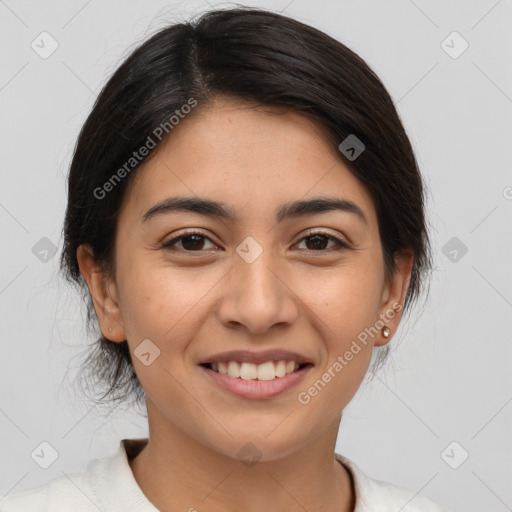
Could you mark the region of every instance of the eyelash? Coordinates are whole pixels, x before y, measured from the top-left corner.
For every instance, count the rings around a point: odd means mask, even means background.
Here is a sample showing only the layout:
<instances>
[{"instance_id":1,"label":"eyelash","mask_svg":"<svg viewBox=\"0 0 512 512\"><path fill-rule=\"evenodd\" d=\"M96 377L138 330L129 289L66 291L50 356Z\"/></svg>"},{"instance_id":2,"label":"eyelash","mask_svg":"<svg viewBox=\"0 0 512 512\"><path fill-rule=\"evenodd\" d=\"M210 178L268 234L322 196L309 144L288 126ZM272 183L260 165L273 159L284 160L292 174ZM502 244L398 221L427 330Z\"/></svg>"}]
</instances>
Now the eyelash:
<instances>
[{"instance_id":1,"label":"eyelash","mask_svg":"<svg viewBox=\"0 0 512 512\"><path fill-rule=\"evenodd\" d=\"M306 250L307 252L314 253L321 253L351 249L351 248L348 244L329 234L324 232L310 232L307 236L303 237L298 243L315 236L324 236L336 243L337 249L329 248L331 249L313 250ZM161 244L161 248L172 250L174 245L180 240L194 235L199 235L215 244L210 238L206 236L203 232L192 229L183 233L179 236L164 242ZM204 250L188 251L183 249L179 249L180 252L185 252L191 254L195 253L208 252Z\"/></svg>"}]
</instances>

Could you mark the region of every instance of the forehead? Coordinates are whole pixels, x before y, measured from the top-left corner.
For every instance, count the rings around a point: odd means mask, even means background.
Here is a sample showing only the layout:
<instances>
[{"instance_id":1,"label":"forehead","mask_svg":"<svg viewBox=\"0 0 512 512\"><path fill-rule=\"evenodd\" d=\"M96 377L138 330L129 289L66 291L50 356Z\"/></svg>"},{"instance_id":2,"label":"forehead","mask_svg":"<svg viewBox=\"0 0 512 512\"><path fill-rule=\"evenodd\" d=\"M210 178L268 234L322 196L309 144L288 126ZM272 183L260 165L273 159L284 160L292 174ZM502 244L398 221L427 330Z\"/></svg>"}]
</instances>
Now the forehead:
<instances>
[{"instance_id":1,"label":"forehead","mask_svg":"<svg viewBox=\"0 0 512 512\"><path fill-rule=\"evenodd\" d=\"M315 122L300 114L275 107L256 107L245 102L222 98L182 120L162 143L153 158L138 168L125 198L125 207L140 216L152 205L170 196L193 196L208 197L229 205L233 210L252 208L273 215L278 205L299 199L328 195L350 200L359 205L371 222L376 222L372 199L364 186L350 171L323 129Z\"/></svg>"}]
</instances>

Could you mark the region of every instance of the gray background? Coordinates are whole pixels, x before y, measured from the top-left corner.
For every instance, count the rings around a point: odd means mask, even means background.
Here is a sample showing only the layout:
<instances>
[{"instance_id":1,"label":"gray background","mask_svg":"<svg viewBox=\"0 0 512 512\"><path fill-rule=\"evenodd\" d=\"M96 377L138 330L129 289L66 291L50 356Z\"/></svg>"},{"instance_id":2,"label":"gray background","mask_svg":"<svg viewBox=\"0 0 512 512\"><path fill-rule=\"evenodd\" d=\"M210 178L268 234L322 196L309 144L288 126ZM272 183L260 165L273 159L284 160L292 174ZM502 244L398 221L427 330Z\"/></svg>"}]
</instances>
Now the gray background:
<instances>
[{"instance_id":1,"label":"gray background","mask_svg":"<svg viewBox=\"0 0 512 512\"><path fill-rule=\"evenodd\" d=\"M336 451L354 459L370 476L412 488L454 511L512 511L512 384L511 380L512 258L512 174L510 168L512 96L512 1L338 1L272 0L242 4L268 7L318 27L356 51L379 75L396 102L429 187L429 216L436 255L430 300L421 318L403 323L393 341L393 354L384 372L363 386L344 414ZM0 1L0 134L1 138L0 183L0 296L2 356L0 360L0 496L40 485L58 476L84 468L91 458L112 454L121 438L146 436L145 419L130 410L117 409L112 415L84 403L78 390L71 383L71 361L86 345L80 300L57 276L58 253L52 256L51 247L62 248L60 235L65 206L65 177L78 132L103 84L130 49L170 21L175 21L219 4L214 2L56 0L43 2ZM44 440L54 447L59 457L47 470L40 467L30 455ZM46 30L60 45L54 53L44 60L30 45ZM455 30L470 44L467 50L453 59L441 43ZM447 39L452 55L463 47L461 39Z\"/></svg>"}]
</instances>

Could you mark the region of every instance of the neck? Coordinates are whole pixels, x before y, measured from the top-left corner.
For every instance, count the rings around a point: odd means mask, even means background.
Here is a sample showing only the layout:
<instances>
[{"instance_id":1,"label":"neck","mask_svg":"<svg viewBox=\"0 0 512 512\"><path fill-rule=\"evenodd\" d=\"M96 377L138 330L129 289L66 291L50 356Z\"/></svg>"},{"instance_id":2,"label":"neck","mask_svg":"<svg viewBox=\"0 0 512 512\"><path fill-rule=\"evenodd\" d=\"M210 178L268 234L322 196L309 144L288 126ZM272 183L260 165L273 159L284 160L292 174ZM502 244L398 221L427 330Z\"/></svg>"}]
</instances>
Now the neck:
<instances>
[{"instance_id":1,"label":"neck","mask_svg":"<svg viewBox=\"0 0 512 512\"><path fill-rule=\"evenodd\" d=\"M353 512L355 503L353 484L350 474L346 468L333 458L339 423L339 419L332 425L312 444L283 458L270 461L259 461L252 464L233 459L199 442L167 422L164 428L157 428L151 418L148 404L150 433L147 446L129 463L138 485L149 500L159 510L174 511L182 510L208 512L233 512L241 510L252 512L263 510L286 510L290 512L318 512L322 511Z\"/></svg>"}]
</instances>

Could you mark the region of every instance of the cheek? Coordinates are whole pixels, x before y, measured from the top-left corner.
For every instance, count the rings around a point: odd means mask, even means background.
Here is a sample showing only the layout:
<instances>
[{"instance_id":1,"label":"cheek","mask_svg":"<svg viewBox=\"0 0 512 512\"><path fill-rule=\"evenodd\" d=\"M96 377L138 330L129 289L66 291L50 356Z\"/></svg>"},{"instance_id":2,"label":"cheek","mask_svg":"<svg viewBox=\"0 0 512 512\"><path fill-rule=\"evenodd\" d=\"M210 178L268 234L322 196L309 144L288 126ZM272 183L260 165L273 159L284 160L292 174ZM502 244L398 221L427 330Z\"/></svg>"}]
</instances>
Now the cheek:
<instances>
[{"instance_id":1,"label":"cheek","mask_svg":"<svg viewBox=\"0 0 512 512\"><path fill-rule=\"evenodd\" d=\"M315 313L311 317L315 323L315 329L322 333L326 351L322 365L320 378L313 384L313 388L302 389L307 395L301 403L308 401L315 402L318 408L328 410L333 414L337 413L350 401L364 378L370 362L373 348L373 336L379 335L373 327L379 318L380 295L382 280L381 269L376 264L366 263L365 265L337 270L317 281L316 286L312 283L305 283L304 291L309 289L307 306Z\"/></svg>"},{"instance_id":2,"label":"cheek","mask_svg":"<svg viewBox=\"0 0 512 512\"><path fill-rule=\"evenodd\" d=\"M350 337L356 336L367 327L374 324L378 317L381 298L382 275L381 270L373 261L366 264L353 265L330 270L322 275L312 275L312 279L307 279L302 283L303 296L308 306L315 312L315 316L321 321L322 329L330 343L336 345L342 344Z\"/></svg>"},{"instance_id":3,"label":"cheek","mask_svg":"<svg viewBox=\"0 0 512 512\"><path fill-rule=\"evenodd\" d=\"M146 338L154 340L158 345L168 351L170 347L168 341L172 339L172 351L179 350L186 343L194 329L203 321L204 309L208 295L222 276L217 271L205 272L205 270L179 269L160 263L156 265L135 260L123 266L130 271L122 272L120 266L119 278L121 293L121 307L129 342L133 343Z\"/></svg>"}]
</instances>

